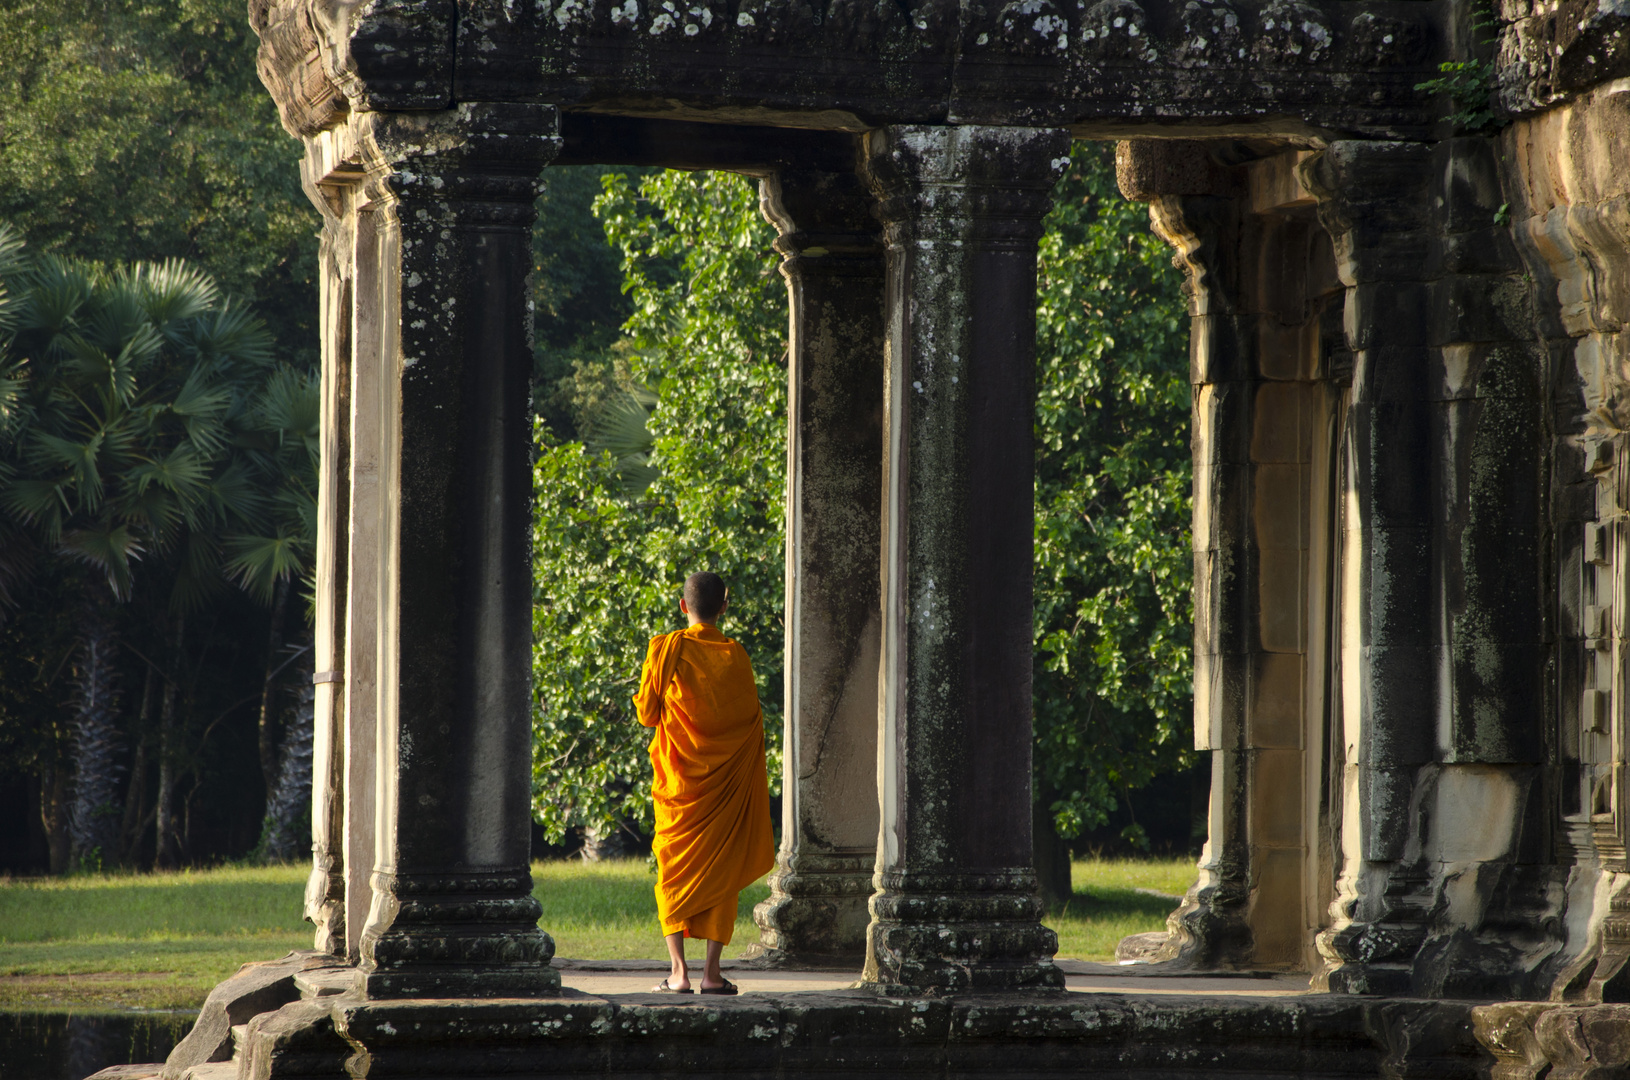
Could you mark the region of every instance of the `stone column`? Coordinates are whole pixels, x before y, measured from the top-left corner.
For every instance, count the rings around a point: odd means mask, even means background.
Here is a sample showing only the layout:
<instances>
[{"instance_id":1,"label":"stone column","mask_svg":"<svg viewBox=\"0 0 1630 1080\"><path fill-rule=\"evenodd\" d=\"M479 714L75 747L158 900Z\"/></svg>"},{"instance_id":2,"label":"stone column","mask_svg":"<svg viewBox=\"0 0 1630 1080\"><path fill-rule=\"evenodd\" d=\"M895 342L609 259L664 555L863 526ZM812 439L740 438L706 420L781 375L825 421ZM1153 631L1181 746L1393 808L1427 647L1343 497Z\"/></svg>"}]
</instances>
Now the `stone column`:
<instances>
[{"instance_id":1,"label":"stone column","mask_svg":"<svg viewBox=\"0 0 1630 1080\"><path fill-rule=\"evenodd\" d=\"M1545 357L1531 344L1534 320L1526 284L1499 218L1505 209L1492 142L1459 138L1436 144L1335 142L1311 169L1346 291L1345 331L1355 359L1348 445L1350 515L1346 523L1342 671L1345 733L1342 868L1330 928L1318 939L1330 990L1427 996L1516 997L1534 993L1530 978L1555 950L1561 882L1548 864L1544 781L1547 641L1541 525L1545 512ZM1477 880L1481 902L1462 906L1452 899L1465 880Z\"/></svg>"},{"instance_id":2,"label":"stone column","mask_svg":"<svg viewBox=\"0 0 1630 1080\"><path fill-rule=\"evenodd\" d=\"M1051 962L1057 935L1040 925L1031 831L1031 705L1035 254L1052 187L1067 161L1066 131L1022 128L899 126L868 133L865 161L887 237L882 703L878 762L882 817L864 982L887 993L911 994L985 989L1061 987L1062 975Z\"/></svg>"},{"instance_id":3,"label":"stone column","mask_svg":"<svg viewBox=\"0 0 1630 1080\"><path fill-rule=\"evenodd\" d=\"M764 212L782 234L776 243L789 289L790 333L788 416L785 747L782 840L770 898L754 910L769 961L858 963L864 947L878 830L878 806L875 774L881 614L878 575L882 478L883 247L871 197L856 174L786 169L762 183Z\"/></svg>"},{"instance_id":4,"label":"stone column","mask_svg":"<svg viewBox=\"0 0 1630 1080\"><path fill-rule=\"evenodd\" d=\"M348 212L354 187L328 163L317 149L305 159L305 190L325 218L319 260L321 270L320 315L321 337L321 449L318 483L318 518L314 560L316 599L313 639L315 696L311 818L313 866L306 885L305 917L315 925L314 948L344 956L346 949L343 861L345 789L344 780L345 720L343 689L349 501L349 424L353 302L352 259L354 215Z\"/></svg>"},{"instance_id":5,"label":"stone column","mask_svg":"<svg viewBox=\"0 0 1630 1080\"><path fill-rule=\"evenodd\" d=\"M353 537L373 530L381 552L378 594L376 830L372 904L361 938L360 987L371 997L536 996L558 989L550 938L539 930L529 871L530 804L529 319L527 300L531 225L540 172L558 150L555 110L534 104L465 104L444 112L361 114L352 121L366 167L374 222L371 258L379 282L377 348L356 363L378 365L381 419L377 517L354 522Z\"/></svg>"}]
</instances>

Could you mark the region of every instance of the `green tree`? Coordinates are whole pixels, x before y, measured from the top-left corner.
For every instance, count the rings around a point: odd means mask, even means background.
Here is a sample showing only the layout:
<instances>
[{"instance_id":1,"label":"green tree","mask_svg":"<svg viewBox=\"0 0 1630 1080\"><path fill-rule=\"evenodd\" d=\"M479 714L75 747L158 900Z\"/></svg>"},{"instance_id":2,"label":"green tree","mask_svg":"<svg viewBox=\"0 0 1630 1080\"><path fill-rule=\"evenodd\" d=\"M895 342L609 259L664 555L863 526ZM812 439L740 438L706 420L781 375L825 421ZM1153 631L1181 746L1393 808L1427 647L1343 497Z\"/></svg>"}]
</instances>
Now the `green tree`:
<instances>
[{"instance_id":1,"label":"green tree","mask_svg":"<svg viewBox=\"0 0 1630 1080\"><path fill-rule=\"evenodd\" d=\"M109 263L183 258L206 269L225 291L268 314L282 356L307 366L316 359L315 214L299 187L299 143L287 137L255 71L256 42L240 0L0 0L0 218L23 230L36 250Z\"/></svg>"},{"instance_id":2,"label":"green tree","mask_svg":"<svg viewBox=\"0 0 1630 1080\"><path fill-rule=\"evenodd\" d=\"M1103 823L1129 792L1189 762L1192 664L1191 466L1189 448L1188 326L1180 279L1165 244L1149 230L1147 211L1117 193L1112 145L1077 142L1069 172L1058 186L1039 254L1034 703L1037 804L1062 840ZM1133 824L1126 838L1141 845L1141 829Z\"/></svg>"},{"instance_id":3,"label":"green tree","mask_svg":"<svg viewBox=\"0 0 1630 1080\"><path fill-rule=\"evenodd\" d=\"M786 298L753 184L734 175L669 173L650 174L638 182L610 173L596 208L609 239L621 251L624 288L633 306L619 350L630 392L646 386L656 393L649 419L651 474L631 486L610 452L591 453L580 442L562 442L540 424L535 543L535 810L556 842L573 825L601 833L622 823L646 830L651 826L646 734L633 719L631 700L649 637L683 625L677 610L678 590L688 573L705 568L722 574L733 590L726 632L743 643L754 663L772 748L772 775L779 775Z\"/></svg>"},{"instance_id":4,"label":"green tree","mask_svg":"<svg viewBox=\"0 0 1630 1080\"><path fill-rule=\"evenodd\" d=\"M281 453L267 432L282 422L275 407L281 388L299 387L302 377L274 365L270 336L246 311L223 300L211 279L181 262L110 269L49 255L27 260L19 256L14 233L0 227L0 246L8 251L4 361L6 427L0 434L0 506L13 526L9 541L22 554L10 561L6 592L15 595L34 565L58 557L77 570L73 616L77 627L73 731L75 808L71 822L77 858L111 857L117 835L118 702L116 602L136 596L140 565L142 604L170 647L157 663L164 669L157 806L158 862L175 863L174 799L181 748L175 709L187 616L221 595L228 572L248 585L267 570L258 548L292 546L276 518L290 496L270 483ZM229 563L222 558L228 545L239 551Z\"/></svg>"}]
</instances>

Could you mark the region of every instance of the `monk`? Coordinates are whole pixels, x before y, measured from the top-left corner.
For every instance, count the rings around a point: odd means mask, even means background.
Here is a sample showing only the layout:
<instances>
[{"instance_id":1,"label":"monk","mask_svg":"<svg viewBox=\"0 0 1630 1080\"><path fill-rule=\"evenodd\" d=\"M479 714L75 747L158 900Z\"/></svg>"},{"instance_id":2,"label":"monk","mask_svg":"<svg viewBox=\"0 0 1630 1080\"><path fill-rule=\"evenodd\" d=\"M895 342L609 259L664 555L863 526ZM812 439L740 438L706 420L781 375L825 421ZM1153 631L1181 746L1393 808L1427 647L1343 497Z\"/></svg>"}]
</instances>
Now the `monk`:
<instances>
[{"instance_id":1,"label":"monk","mask_svg":"<svg viewBox=\"0 0 1630 1080\"><path fill-rule=\"evenodd\" d=\"M701 571L687 578L680 606L689 626L651 640L634 703L641 724L655 729L650 745L656 829L653 845L658 871L655 899L671 963L670 975L654 988L655 992L692 994L684 950L687 936L706 941L701 994L735 994L739 988L721 976L720 955L732 938L740 890L770 870L774 862L762 712L751 665L744 648L718 631L717 620L728 609L728 591L719 575Z\"/></svg>"}]
</instances>

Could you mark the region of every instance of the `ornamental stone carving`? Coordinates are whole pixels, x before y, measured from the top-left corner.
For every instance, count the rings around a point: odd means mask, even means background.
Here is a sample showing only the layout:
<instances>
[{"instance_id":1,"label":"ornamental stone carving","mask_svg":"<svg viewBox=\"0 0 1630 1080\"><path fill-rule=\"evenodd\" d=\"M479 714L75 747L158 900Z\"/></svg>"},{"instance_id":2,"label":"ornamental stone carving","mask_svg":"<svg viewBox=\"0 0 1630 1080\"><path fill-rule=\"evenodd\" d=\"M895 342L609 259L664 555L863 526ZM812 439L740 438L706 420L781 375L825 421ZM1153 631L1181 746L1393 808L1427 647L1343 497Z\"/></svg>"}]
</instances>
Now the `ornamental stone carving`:
<instances>
[{"instance_id":1,"label":"ornamental stone carving","mask_svg":"<svg viewBox=\"0 0 1630 1080\"><path fill-rule=\"evenodd\" d=\"M1133 60L1153 61L1156 57L1153 41L1149 33L1147 16L1143 8L1130 0L1101 0L1083 15L1079 39L1083 57L1096 62L1109 62Z\"/></svg>"},{"instance_id":2,"label":"ornamental stone carving","mask_svg":"<svg viewBox=\"0 0 1630 1080\"><path fill-rule=\"evenodd\" d=\"M1260 63L1282 65L1301 64L1312 65L1328 59L1334 43L1334 36L1326 17L1318 8L1298 0L1275 0L1262 9L1259 18L1259 31L1251 51L1253 59Z\"/></svg>"},{"instance_id":3,"label":"ornamental stone carving","mask_svg":"<svg viewBox=\"0 0 1630 1080\"><path fill-rule=\"evenodd\" d=\"M1184 66L1205 67L1213 63L1243 59L1246 54L1239 18L1234 9L1218 0L1190 0L1182 11L1182 36L1173 55L1175 60Z\"/></svg>"},{"instance_id":4,"label":"ornamental stone carving","mask_svg":"<svg viewBox=\"0 0 1630 1080\"><path fill-rule=\"evenodd\" d=\"M1428 42L1425 26L1415 20L1369 12L1365 12L1353 18L1348 37L1349 55L1353 61L1379 67L1412 63L1418 61L1425 52Z\"/></svg>"}]
</instances>

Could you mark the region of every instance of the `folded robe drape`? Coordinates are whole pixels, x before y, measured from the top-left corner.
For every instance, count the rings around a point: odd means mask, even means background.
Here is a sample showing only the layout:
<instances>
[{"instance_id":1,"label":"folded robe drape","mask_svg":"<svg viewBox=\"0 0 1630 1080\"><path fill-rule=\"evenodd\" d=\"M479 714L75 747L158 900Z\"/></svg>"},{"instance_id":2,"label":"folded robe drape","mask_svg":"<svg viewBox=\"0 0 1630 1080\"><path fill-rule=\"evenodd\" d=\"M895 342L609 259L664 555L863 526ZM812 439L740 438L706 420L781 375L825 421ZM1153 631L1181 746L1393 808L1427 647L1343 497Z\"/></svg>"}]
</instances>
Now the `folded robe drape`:
<instances>
[{"instance_id":1,"label":"folded robe drape","mask_svg":"<svg viewBox=\"0 0 1630 1080\"><path fill-rule=\"evenodd\" d=\"M738 892L773 868L773 833L769 807L763 720L750 661L742 647L711 626L700 624L652 639L634 700L641 724L655 728L650 746L656 826L653 848L658 866L656 897L664 935L678 932L728 943L733 932Z\"/></svg>"}]
</instances>

